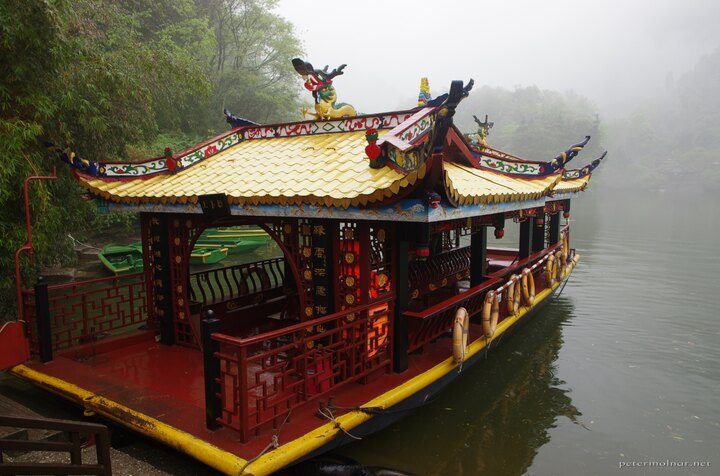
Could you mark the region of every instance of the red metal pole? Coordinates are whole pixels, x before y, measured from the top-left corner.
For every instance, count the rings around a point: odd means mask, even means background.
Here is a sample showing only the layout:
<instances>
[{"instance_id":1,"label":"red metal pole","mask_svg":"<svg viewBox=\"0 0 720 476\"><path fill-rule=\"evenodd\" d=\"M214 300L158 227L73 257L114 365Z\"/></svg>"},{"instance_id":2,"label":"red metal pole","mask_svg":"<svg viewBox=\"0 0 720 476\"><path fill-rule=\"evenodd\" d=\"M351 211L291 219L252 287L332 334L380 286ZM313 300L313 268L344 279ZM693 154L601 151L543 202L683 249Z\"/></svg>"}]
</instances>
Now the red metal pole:
<instances>
[{"instance_id":1,"label":"red metal pole","mask_svg":"<svg viewBox=\"0 0 720 476\"><path fill-rule=\"evenodd\" d=\"M16 284L18 302L18 309L19 321L23 320L23 314L22 289L20 269L20 254L24 251L28 252L29 262L32 266L33 259L32 236L28 186L30 180L57 180L56 169L54 166L52 176L30 176L25 179L24 184L24 197L26 220L27 233L28 239L26 243L15 252L15 260Z\"/></svg>"}]
</instances>

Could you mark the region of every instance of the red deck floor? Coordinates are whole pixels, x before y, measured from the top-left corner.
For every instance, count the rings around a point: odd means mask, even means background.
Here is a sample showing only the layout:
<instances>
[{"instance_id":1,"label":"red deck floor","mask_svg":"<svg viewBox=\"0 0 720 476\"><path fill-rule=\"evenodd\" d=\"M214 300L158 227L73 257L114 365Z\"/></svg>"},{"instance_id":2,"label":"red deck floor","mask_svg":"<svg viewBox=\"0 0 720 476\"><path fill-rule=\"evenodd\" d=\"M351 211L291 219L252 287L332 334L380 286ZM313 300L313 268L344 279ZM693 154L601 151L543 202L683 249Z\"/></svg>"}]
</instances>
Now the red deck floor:
<instances>
[{"instance_id":1,"label":"red deck floor","mask_svg":"<svg viewBox=\"0 0 720 476\"><path fill-rule=\"evenodd\" d=\"M149 332L145 337L129 339L129 344L91 357L74 359L69 356L56 356L52 362L28 364L33 369L72 384L186 432L246 459L256 456L270 441L273 431L268 430L244 444L240 443L239 436L235 431L225 428L215 431L205 429L204 384L202 373L202 356L199 351L179 346L168 346L157 343ZM409 360L409 369L401 374L386 375L366 384L354 383L338 388L331 393L338 406L347 407L357 406L430 368L451 355L452 346L450 338L440 338L421 353L414 353ZM293 411L291 421L282 430L281 443L288 442L327 422L316 415L317 402L311 401L307 405ZM471 336L480 334L480 329L471 329Z\"/></svg>"}]
</instances>

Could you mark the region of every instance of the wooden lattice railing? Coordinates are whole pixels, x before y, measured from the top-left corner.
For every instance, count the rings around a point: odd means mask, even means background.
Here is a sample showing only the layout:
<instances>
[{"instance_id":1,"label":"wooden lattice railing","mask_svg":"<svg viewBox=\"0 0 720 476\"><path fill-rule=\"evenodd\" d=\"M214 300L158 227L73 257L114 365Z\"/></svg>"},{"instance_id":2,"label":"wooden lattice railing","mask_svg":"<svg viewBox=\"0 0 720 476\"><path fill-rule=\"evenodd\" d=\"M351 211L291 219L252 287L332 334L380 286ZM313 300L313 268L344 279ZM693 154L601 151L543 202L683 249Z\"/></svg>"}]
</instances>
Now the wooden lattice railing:
<instances>
[{"instance_id":1,"label":"wooden lattice railing","mask_svg":"<svg viewBox=\"0 0 720 476\"><path fill-rule=\"evenodd\" d=\"M146 295L144 273L140 272L119 277L116 276L47 286L48 305L52 346L53 351L65 350L110 335L137 328L147 321ZM31 336L31 352L36 355L38 350L36 289L32 288L23 290L24 315L29 324Z\"/></svg>"},{"instance_id":2,"label":"wooden lattice railing","mask_svg":"<svg viewBox=\"0 0 720 476\"><path fill-rule=\"evenodd\" d=\"M420 312L405 311L404 315L413 323L408 340L408 351L412 352L421 348L430 342L447 333L451 330L456 311L460 307L465 307L471 317L481 311L485 294L491 288L501 283L501 279L493 278L471 288L467 291L445 300Z\"/></svg>"},{"instance_id":3,"label":"wooden lattice railing","mask_svg":"<svg viewBox=\"0 0 720 476\"><path fill-rule=\"evenodd\" d=\"M422 289L430 285L446 279L446 285L456 281L455 276L459 274L465 277L465 273L469 270L471 256L470 247L463 247L432 256L424 261L415 261L411 263L409 270L410 290Z\"/></svg>"},{"instance_id":4,"label":"wooden lattice railing","mask_svg":"<svg viewBox=\"0 0 720 476\"><path fill-rule=\"evenodd\" d=\"M461 293L419 312L407 311L403 314L409 319L408 351L412 352L421 348L443 335L448 335L451 330L456 312L459 307L464 307L471 317L477 315L481 312L486 293L506 284L509 278L515 273L519 273L525 268L530 268L533 275L536 294L547 287L545 271L543 266L549 254L560 246L558 244L536 253L506 269L490 275L486 281ZM503 294L502 298L503 302L500 306L499 317L500 321L508 316L507 307L505 303L507 289L505 285L502 290Z\"/></svg>"},{"instance_id":5,"label":"wooden lattice railing","mask_svg":"<svg viewBox=\"0 0 720 476\"><path fill-rule=\"evenodd\" d=\"M272 288L282 286L285 272L284 267L284 258L278 257L251 263L241 264L229 267L198 271L190 274L190 300L211 304L226 301L235 297L254 294Z\"/></svg>"},{"instance_id":6,"label":"wooden lattice railing","mask_svg":"<svg viewBox=\"0 0 720 476\"><path fill-rule=\"evenodd\" d=\"M324 395L345 384L358 381L372 373L391 370L392 313L393 301L389 298L377 302L337 313L250 338L240 339L221 334L213 334L212 339L219 343L220 349L215 355L220 362L219 396L222 404L218 423L238 431L243 442L270 424L277 425L284 419L288 412L310 400Z\"/></svg>"}]
</instances>

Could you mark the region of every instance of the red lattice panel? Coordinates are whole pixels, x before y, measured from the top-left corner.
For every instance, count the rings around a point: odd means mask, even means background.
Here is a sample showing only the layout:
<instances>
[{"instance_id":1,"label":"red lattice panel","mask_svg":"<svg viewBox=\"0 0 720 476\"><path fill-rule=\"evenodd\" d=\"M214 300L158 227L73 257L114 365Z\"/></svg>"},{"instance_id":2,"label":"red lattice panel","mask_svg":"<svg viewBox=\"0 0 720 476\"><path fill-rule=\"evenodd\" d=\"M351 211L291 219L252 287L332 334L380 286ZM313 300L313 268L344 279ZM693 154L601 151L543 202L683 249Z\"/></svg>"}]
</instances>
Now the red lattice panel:
<instances>
[{"instance_id":1,"label":"red lattice panel","mask_svg":"<svg viewBox=\"0 0 720 476\"><path fill-rule=\"evenodd\" d=\"M143 272L120 277L113 277L48 286L49 302L53 349L57 351L66 349L124 331L135 329L147 321L146 302L146 292ZM32 334L33 352L37 351L35 295L33 290L24 290L25 315Z\"/></svg>"},{"instance_id":2,"label":"red lattice panel","mask_svg":"<svg viewBox=\"0 0 720 476\"><path fill-rule=\"evenodd\" d=\"M393 300L387 299L381 302L344 311L249 339L237 339L217 334L212 337L220 343L220 351L217 355L221 364L221 383L222 414L218 423L239 431L243 442L267 426L277 426L289 411L308 401L327 394L341 385L356 381L379 369L390 370L392 350L390 345L392 332L389 312L393 309Z\"/></svg>"}]
</instances>

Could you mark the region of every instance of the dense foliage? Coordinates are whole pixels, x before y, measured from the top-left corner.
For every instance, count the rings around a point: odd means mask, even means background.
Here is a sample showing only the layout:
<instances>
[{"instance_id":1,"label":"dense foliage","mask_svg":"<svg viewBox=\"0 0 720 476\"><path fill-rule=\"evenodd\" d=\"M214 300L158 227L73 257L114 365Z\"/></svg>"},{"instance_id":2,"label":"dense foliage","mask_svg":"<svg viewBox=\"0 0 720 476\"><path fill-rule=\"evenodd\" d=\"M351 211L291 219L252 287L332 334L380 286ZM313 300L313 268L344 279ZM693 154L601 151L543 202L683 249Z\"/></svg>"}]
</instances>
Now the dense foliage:
<instances>
[{"instance_id":1,"label":"dense foliage","mask_svg":"<svg viewBox=\"0 0 720 476\"><path fill-rule=\"evenodd\" d=\"M268 0L22 0L0 0L0 157L4 158L0 170L0 319L10 315L14 302L14 252L26 242L22 181L29 175L51 175L55 162L38 143L41 136L93 160L134 159L157 155L168 145L177 150L226 129L222 112L223 105L237 115L260 121L286 120L299 110L297 95L300 84L289 59L302 53L290 24L271 12L275 2ZM66 233L92 228L99 222L92 204L86 201L65 167L58 167L58 180L30 183L32 216L43 218L33 223L35 266L55 264L73 259L72 244ZM23 269L33 272L24 260Z\"/></svg>"}]
</instances>

